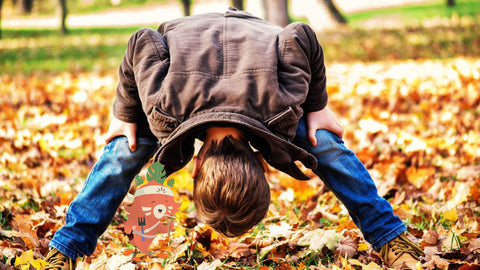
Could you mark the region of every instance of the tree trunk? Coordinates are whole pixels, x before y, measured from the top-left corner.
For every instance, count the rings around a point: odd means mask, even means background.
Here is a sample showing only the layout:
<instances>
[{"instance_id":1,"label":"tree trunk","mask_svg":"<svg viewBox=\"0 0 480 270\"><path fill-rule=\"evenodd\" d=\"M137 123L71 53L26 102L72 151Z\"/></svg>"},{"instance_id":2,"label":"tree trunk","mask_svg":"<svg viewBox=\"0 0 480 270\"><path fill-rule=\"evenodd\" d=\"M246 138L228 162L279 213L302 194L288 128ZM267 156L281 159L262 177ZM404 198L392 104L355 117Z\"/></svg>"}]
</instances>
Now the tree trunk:
<instances>
[{"instance_id":1,"label":"tree trunk","mask_svg":"<svg viewBox=\"0 0 480 270\"><path fill-rule=\"evenodd\" d=\"M3 0L0 0L0 40L2 37L2 31L1 26L2 12L2 8Z\"/></svg>"},{"instance_id":2,"label":"tree trunk","mask_svg":"<svg viewBox=\"0 0 480 270\"><path fill-rule=\"evenodd\" d=\"M190 16L191 14L191 0L181 0L182 5L183 9L183 12L184 16Z\"/></svg>"},{"instance_id":3,"label":"tree trunk","mask_svg":"<svg viewBox=\"0 0 480 270\"><path fill-rule=\"evenodd\" d=\"M447 6L452 7L456 5L456 1L454 0L447 0Z\"/></svg>"},{"instance_id":4,"label":"tree trunk","mask_svg":"<svg viewBox=\"0 0 480 270\"><path fill-rule=\"evenodd\" d=\"M326 6L329 12L335 20L336 21L339 23L343 24L347 23L346 19L345 18L340 12L333 1L331 0L322 0L323 2Z\"/></svg>"},{"instance_id":5,"label":"tree trunk","mask_svg":"<svg viewBox=\"0 0 480 270\"><path fill-rule=\"evenodd\" d=\"M266 16L266 20L273 24L283 27L284 27L290 23L291 21L288 14L288 0L266 0L266 8L265 12Z\"/></svg>"},{"instance_id":6,"label":"tree trunk","mask_svg":"<svg viewBox=\"0 0 480 270\"><path fill-rule=\"evenodd\" d=\"M234 7L240 10L244 10L244 1L242 0L231 0L231 2L233 6Z\"/></svg>"},{"instance_id":7,"label":"tree trunk","mask_svg":"<svg viewBox=\"0 0 480 270\"><path fill-rule=\"evenodd\" d=\"M59 0L59 9L61 24L60 28L60 32L63 34L67 34L68 32L68 30L66 24L66 18L68 13L67 10L66 0Z\"/></svg>"},{"instance_id":8,"label":"tree trunk","mask_svg":"<svg viewBox=\"0 0 480 270\"><path fill-rule=\"evenodd\" d=\"M30 14L33 8L33 0L20 0L20 13L23 14Z\"/></svg>"}]
</instances>

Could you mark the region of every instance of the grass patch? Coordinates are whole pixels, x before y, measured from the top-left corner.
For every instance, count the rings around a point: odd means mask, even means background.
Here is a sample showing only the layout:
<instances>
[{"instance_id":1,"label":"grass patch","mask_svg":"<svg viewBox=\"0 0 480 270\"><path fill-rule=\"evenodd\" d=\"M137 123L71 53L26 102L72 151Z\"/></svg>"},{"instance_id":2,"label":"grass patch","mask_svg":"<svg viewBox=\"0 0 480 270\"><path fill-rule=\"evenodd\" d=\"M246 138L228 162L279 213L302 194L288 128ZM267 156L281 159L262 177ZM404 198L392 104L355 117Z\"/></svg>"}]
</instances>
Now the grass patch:
<instances>
[{"instance_id":1,"label":"grass patch","mask_svg":"<svg viewBox=\"0 0 480 270\"><path fill-rule=\"evenodd\" d=\"M181 3L176 0L122 0L116 5L111 3L115 1L105 0L69 0L67 3L67 8L70 14L82 14L112 10L120 8L125 8L144 7L150 5L164 4L170 2L177 4ZM51 16L56 14L58 7L58 2L55 0L45 0L41 1L35 1L31 15L42 16ZM3 7L5 11L5 14L10 14L10 16L24 16L17 13L17 7L13 5L11 1L4 1Z\"/></svg>"},{"instance_id":2,"label":"grass patch","mask_svg":"<svg viewBox=\"0 0 480 270\"><path fill-rule=\"evenodd\" d=\"M379 28L372 29L352 28L348 27L323 33L319 33L319 40L323 47L325 52L326 61L373 61L394 60L417 59L445 59L459 56L468 57L478 57L480 50L480 36L477 34L480 29L480 20L466 25L461 25L439 26L434 28L416 27L409 27L394 29L385 29Z\"/></svg>"},{"instance_id":3,"label":"grass patch","mask_svg":"<svg viewBox=\"0 0 480 270\"><path fill-rule=\"evenodd\" d=\"M85 71L100 70L98 71L107 70L117 67L124 53L128 39L139 27L127 27L123 28L71 28L69 35L65 36L61 35L56 29L3 29L3 37L0 44L0 70L4 73L13 73L20 72L27 74L36 71L55 72L80 70Z\"/></svg>"},{"instance_id":4,"label":"grass patch","mask_svg":"<svg viewBox=\"0 0 480 270\"><path fill-rule=\"evenodd\" d=\"M355 26L361 26L366 21L376 18L394 18L402 21L403 25L416 25L427 19L438 17L441 18L451 18L454 13L460 17L480 17L480 0L457 0L455 6L449 7L446 5L446 1L442 0L443 1L437 1L421 4L387 8L377 9L349 14L345 14L346 17L350 25Z\"/></svg>"},{"instance_id":5,"label":"grass patch","mask_svg":"<svg viewBox=\"0 0 480 270\"><path fill-rule=\"evenodd\" d=\"M13 74L18 73L29 74L33 72L92 71L111 71L117 69L125 51L128 38L141 27L132 27L108 28L71 28L69 34L65 36L61 35L56 29L3 29L3 38L0 42L0 74ZM318 34L319 40L325 52L326 61L371 61L417 59L444 59L458 56L469 57L478 57L480 53L480 19L476 18L465 24L452 23L435 27L412 26L392 29L379 28L369 29L353 27L349 26Z\"/></svg>"}]
</instances>

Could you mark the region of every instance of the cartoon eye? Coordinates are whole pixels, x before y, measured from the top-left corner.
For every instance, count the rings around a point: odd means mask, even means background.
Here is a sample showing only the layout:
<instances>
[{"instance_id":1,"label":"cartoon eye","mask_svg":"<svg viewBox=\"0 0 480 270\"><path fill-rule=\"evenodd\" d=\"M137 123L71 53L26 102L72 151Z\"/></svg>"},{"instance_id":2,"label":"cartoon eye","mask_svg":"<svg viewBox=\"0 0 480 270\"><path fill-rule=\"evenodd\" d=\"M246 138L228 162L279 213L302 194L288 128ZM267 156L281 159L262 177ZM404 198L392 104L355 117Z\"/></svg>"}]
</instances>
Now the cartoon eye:
<instances>
[{"instance_id":1,"label":"cartoon eye","mask_svg":"<svg viewBox=\"0 0 480 270\"><path fill-rule=\"evenodd\" d=\"M166 209L165 205L161 204L159 204L154 207L153 212L156 218L160 219L161 218L166 214Z\"/></svg>"}]
</instances>

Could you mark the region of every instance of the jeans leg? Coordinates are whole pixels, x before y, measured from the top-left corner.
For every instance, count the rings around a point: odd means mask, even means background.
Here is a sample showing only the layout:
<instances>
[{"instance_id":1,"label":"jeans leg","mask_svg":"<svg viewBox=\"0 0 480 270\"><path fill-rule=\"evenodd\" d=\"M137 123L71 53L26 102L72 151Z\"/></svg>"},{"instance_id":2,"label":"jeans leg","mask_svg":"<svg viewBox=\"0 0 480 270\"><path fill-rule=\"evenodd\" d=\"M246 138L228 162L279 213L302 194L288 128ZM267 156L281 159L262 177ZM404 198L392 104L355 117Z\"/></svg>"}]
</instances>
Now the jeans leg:
<instances>
[{"instance_id":1,"label":"jeans leg","mask_svg":"<svg viewBox=\"0 0 480 270\"><path fill-rule=\"evenodd\" d=\"M74 259L78 257L87 256L91 255L95 250L98 238L107 228L119 206L123 200L129 189L132 180L139 172L152 156L157 147L157 143L152 139L137 138L137 150L134 152L130 152L126 137L117 137L105 146L103 153L92 169L83 186L81 191L71 203L67 212L66 219L66 224L56 232L49 246L55 248L69 257Z\"/></svg>"},{"instance_id":2,"label":"jeans leg","mask_svg":"<svg viewBox=\"0 0 480 270\"><path fill-rule=\"evenodd\" d=\"M332 132L325 130L317 130L316 134L317 142L317 146L312 146L308 139L306 124L302 118L298 126L296 136L293 142L315 156L319 166L313 171L323 180L326 185L346 207L353 221L362 232L365 238L373 247L377 251L386 243L407 229L398 217L394 215L390 203L378 195L376 187L369 173L361 162L352 151L346 148L342 139Z\"/></svg>"}]
</instances>

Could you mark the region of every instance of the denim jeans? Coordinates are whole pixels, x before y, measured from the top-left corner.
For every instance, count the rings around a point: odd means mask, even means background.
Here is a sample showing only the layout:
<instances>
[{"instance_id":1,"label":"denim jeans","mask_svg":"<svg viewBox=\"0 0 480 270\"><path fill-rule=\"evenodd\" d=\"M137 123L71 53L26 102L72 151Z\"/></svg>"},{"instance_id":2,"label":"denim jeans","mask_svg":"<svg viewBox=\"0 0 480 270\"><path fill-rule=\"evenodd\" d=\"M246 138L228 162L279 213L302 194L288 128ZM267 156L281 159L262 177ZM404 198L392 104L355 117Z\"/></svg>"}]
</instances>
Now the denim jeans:
<instances>
[{"instance_id":1,"label":"denim jeans","mask_svg":"<svg viewBox=\"0 0 480 270\"><path fill-rule=\"evenodd\" d=\"M103 153L92 169L85 182L80 192L72 202L69 207L66 217L66 224L56 232L49 246L55 248L70 258L74 258L91 255L94 251L96 247L98 238L107 228L128 191L135 175L139 173L142 168L153 155L157 147L157 142L151 139L137 138L137 149L134 153L130 151L126 137L117 137L105 146Z\"/></svg>"},{"instance_id":2,"label":"denim jeans","mask_svg":"<svg viewBox=\"0 0 480 270\"><path fill-rule=\"evenodd\" d=\"M81 191L72 202L67 213L65 226L58 230L50 243L50 247L55 248L69 257L74 258L92 254L96 247L98 237L105 231L126 194L134 177L152 156L157 148L157 143L152 140L137 138L137 148L136 152L130 152L127 141L125 137L118 137L106 146L103 154L92 169ZM325 183L328 187L347 208L354 222L362 232L366 240L377 250L384 244L406 230L405 226L400 219L393 214L392 208L388 202L377 194L376 186L365 168L352 151L346 148L343 142L337 135L325 130L318 130L316 134L317 140L317 146L312 146L308 139L305 121L301 119L293 143L313 154L317 158L318 166L314 171Z\"/></svg>"},{"instance_id":3,"label":"denim jeans","mask_svg":"<svg viewBox=\"0 0 480 270\"><path fill-rule=\"evenodd\" d=\"M362 232L365 238L373 247L377 251L385 244L406 230L406 227L400 219L393 214L392 208L388 201L378 195L377 190L373 180L364 166L352 151L346 148L342 139L332 132L325 130L317 130L316 135L317 145L313 147L308 139L306 122L302 119L300 119L295 138L293 143L309 152L315 156L318 163L317 168L313 170L323 181L326 185L346 207L353 221Z\"/></svg>"}]
</instances>

